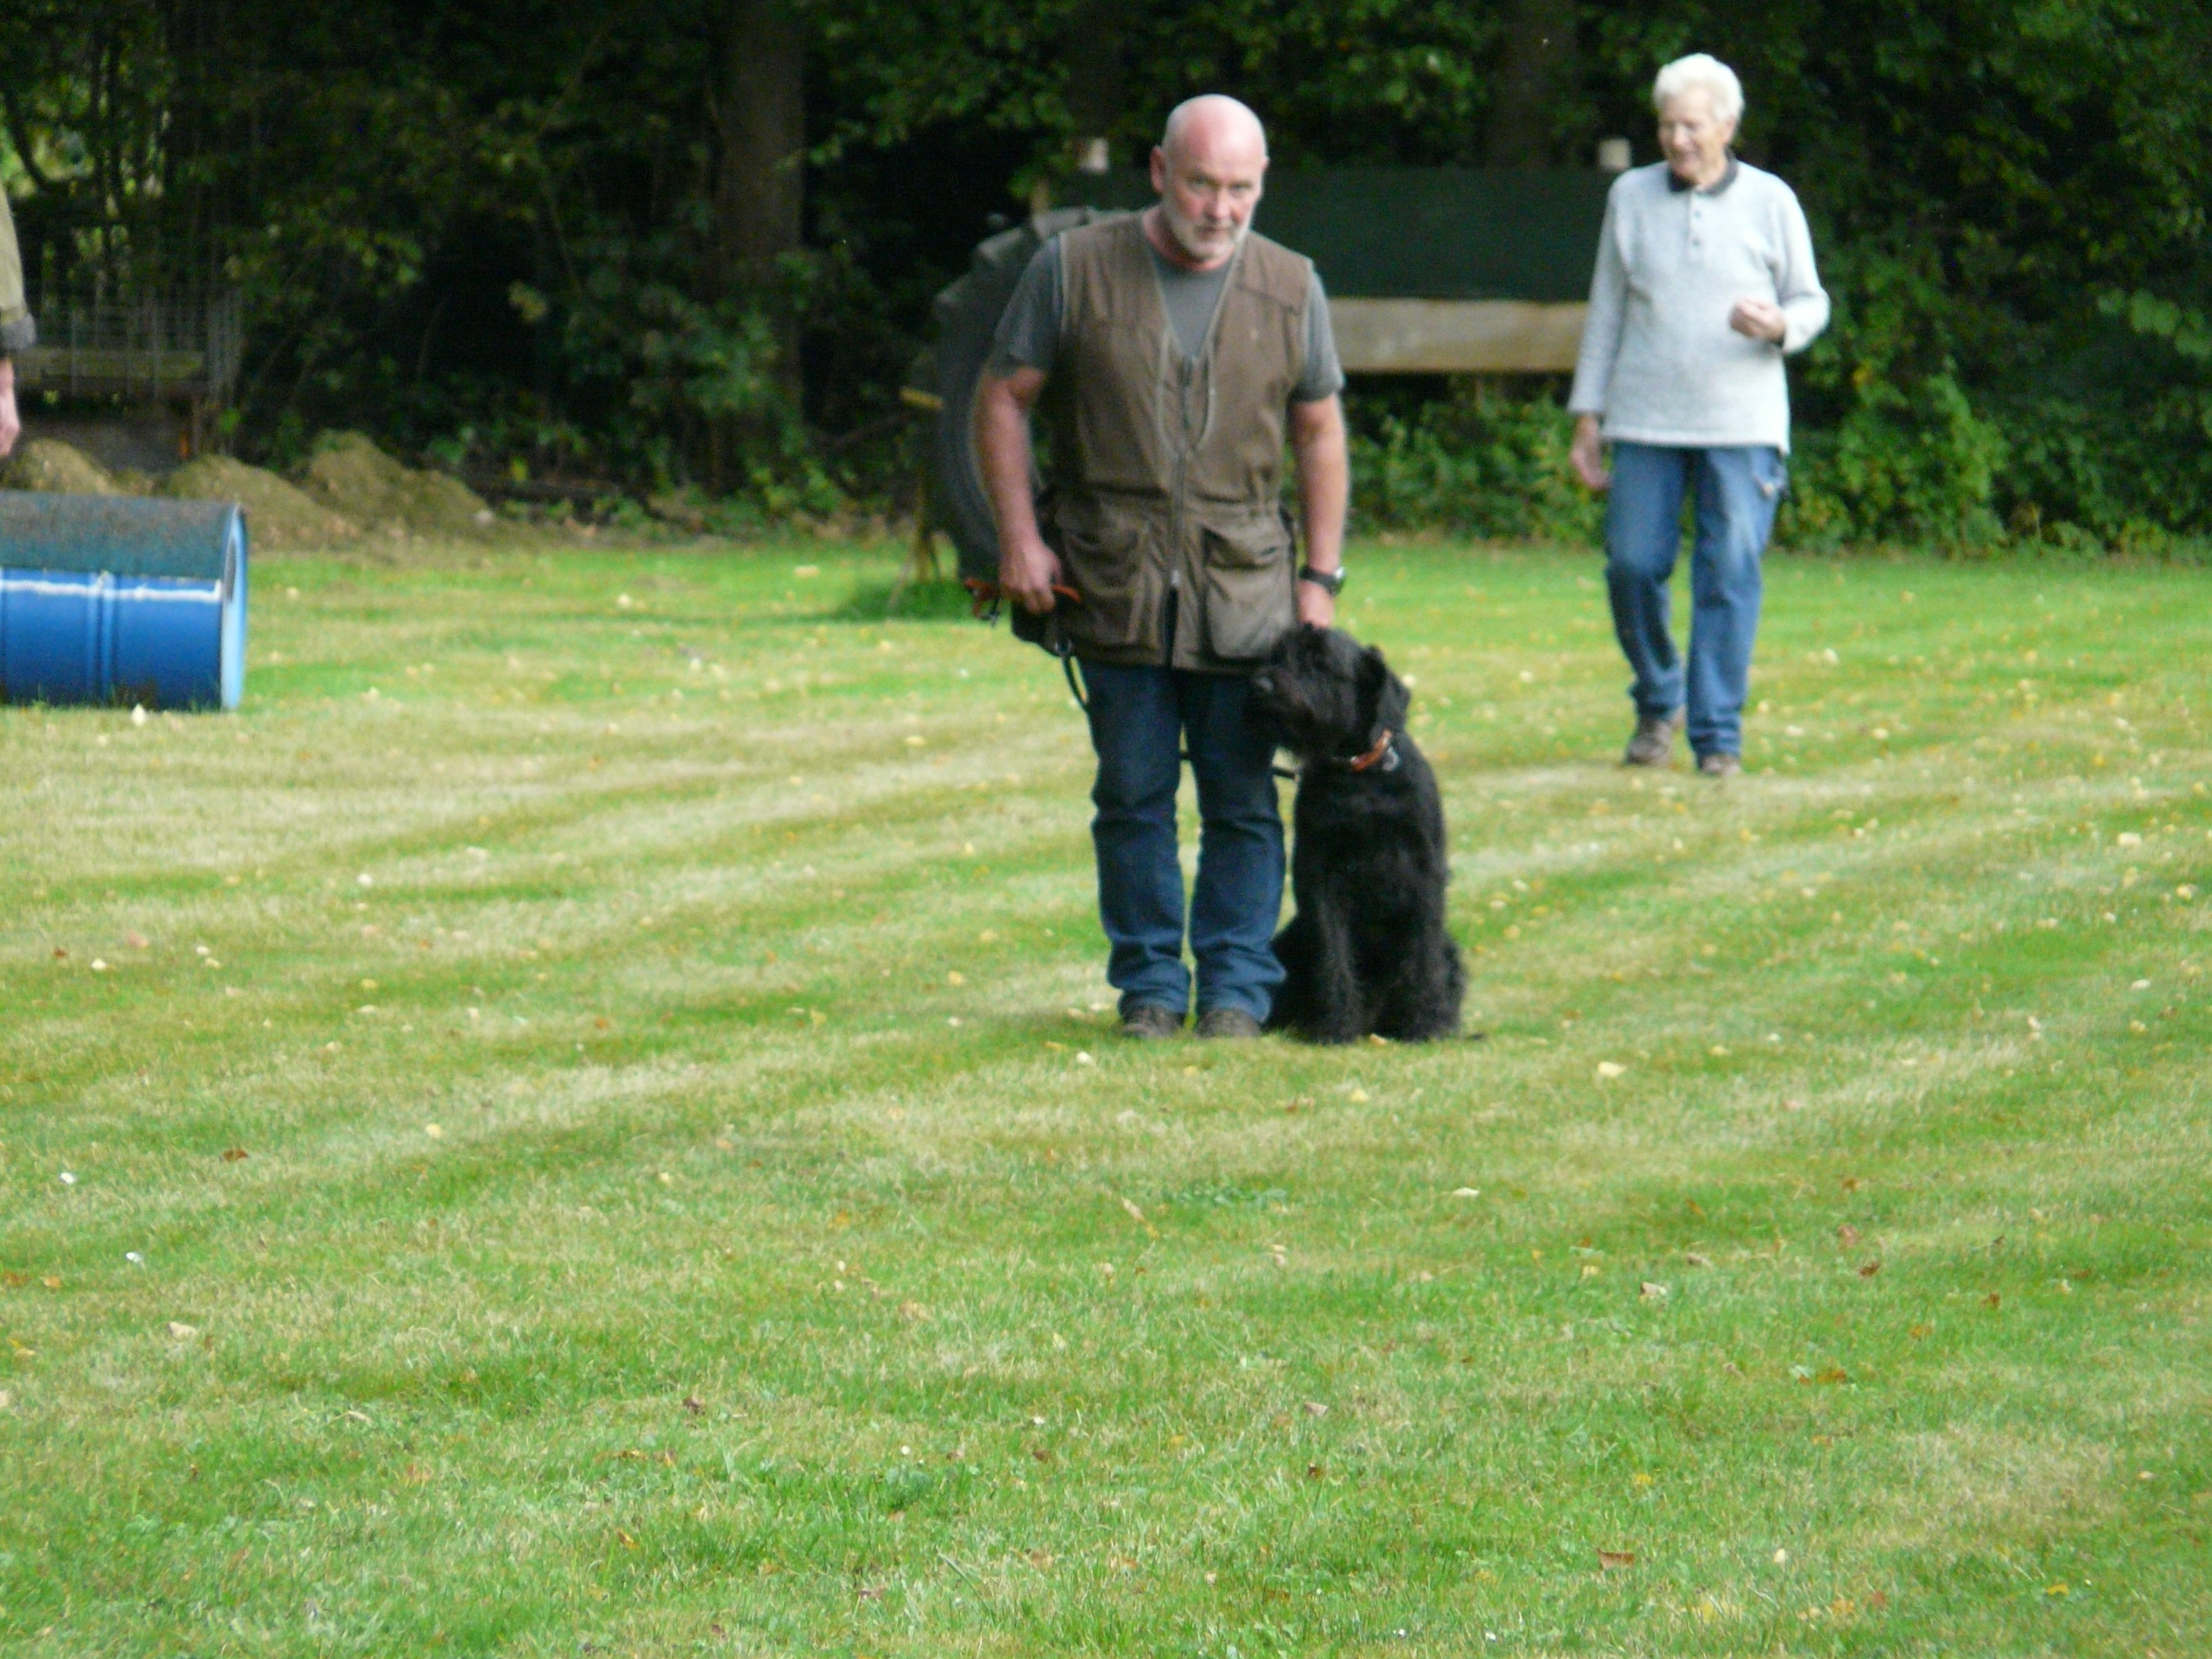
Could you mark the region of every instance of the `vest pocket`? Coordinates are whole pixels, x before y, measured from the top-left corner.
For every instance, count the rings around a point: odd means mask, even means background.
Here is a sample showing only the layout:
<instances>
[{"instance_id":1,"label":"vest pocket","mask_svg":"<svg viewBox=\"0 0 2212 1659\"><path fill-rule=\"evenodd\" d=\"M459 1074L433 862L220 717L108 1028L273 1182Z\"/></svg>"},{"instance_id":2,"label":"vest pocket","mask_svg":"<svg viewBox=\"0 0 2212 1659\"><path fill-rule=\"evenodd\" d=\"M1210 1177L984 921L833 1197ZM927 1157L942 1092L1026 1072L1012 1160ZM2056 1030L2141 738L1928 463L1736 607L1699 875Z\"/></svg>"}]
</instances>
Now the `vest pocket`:
<instances>
[{"instance_id":1,"label":"vest pocket","mask_svg":"<svg viewBox=\"0 0 2212 1659\"><path fill-rule=\"evenodd\" d=\"M1110 652L1163 649L1160 624L1161 585L1158 561L1147 556L1147 533L1144 526L1107 520L1103 524L1080 526L1063 521L1058 526L1058 551L1071 581L1083 601L1064 617L1068 633L1076 642Z\"/></svg>"},{"instance_id":2,"label":"vest pocket","mask_svg":"<svg viewBox=\"0 0 2212 1659\"><path fill-rule=\"evenodd\" d=\"M1292 542L1290 530L1279 514L1207 524L1201 529L1204 638L1209 655L1224 661L1256 661L1265 658L1296 620L1294 588L1290 565Z\"/></svg>"}]
</instances>

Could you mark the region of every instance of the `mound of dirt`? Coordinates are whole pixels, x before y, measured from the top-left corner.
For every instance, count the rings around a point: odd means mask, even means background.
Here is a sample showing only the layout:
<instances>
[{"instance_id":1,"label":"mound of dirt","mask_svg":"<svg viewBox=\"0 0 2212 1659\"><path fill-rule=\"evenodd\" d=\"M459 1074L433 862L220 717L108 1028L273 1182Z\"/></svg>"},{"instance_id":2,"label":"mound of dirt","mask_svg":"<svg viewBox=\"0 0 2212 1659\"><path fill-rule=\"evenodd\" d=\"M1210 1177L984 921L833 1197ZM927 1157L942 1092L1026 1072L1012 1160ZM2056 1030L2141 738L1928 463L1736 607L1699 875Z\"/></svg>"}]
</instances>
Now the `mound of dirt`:
<instances>
[{"instance_id":1,"label":"mound of dirt","mask_svg":"<svg viewBox=\"0 0 2212 1659\"><path fill-rule=\"evenodd\" d=\"M33 492L103 495L131 493L95 461L73 446L53 439L33 439L25 443L0 466L0 487Z\"/></svg>"},{"instance_id":2,"label":"mound of dirt","mask_svg":"<svg viewBox=\"0 0 2212 1659\"><path fill-rule=\"evenodd\" d=\"M235 501L245 508L252 546L266 550L305 550L327 548L357 540L362 532L351 521L329 510L276 474L225 457L209 455L185 464L161 483L159 494L183 499Z\"/></svg>"},{"instance_id":3,"label":"mound of dirt","mask_svg":"<svg viewBox=\"0 0 2212 1659\"><path fill-rule=\"evenodd\" d=\"M427 537L481 539L495 521L485 502L457 479L442 473L408 468L362 434L331 432L319 437L301 480L302 489L324 507L377 533L399 532Z\"/></svg>"}]
</instances>

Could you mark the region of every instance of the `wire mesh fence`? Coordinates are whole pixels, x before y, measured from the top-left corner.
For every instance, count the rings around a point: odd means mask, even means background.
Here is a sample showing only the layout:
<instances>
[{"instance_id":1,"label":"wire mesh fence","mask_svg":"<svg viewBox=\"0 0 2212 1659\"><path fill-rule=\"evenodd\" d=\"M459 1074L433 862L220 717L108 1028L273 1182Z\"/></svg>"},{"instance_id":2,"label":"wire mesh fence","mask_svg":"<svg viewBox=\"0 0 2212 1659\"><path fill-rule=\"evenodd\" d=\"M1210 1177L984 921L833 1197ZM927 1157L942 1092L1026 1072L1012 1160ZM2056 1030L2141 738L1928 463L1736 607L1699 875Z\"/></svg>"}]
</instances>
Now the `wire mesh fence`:
<instances>
[{"instance_id":1,"label":"wire mesh fence","mask_svg":"<svg viewBox=\"0 0 2212 1659\"><path fill-rule=\"evenodd\" d=\"M38 344L17 357L18 380L27 388L72 397L121 397L128 400L218 405L227 402L238 378L242 349L240 308L237 293L220 290L208 293L43 295L33 307L39 331Z\"/></svg>"}]
</instances>

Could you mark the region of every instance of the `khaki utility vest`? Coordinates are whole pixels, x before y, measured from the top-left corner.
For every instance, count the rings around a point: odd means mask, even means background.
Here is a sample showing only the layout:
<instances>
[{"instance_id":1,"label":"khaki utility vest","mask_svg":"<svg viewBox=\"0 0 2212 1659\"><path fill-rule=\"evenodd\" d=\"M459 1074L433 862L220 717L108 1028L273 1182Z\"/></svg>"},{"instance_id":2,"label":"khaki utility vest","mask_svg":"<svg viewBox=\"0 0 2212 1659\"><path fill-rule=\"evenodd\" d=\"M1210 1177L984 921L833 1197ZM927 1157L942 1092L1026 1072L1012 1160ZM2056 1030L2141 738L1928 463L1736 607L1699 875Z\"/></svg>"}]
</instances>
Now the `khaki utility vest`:
<instances>
[{"instance_id":1,"label":"khaki utility vest","mask_svg":"<svg viewBox=\"0 0 2212 1659\"><path fill-rule=\"evenodd\" d=\"M1253 669L1295 621L1294 537L1280 501L1287 406L1304 370L1311 263L1259 235L1249 234L1236 254L1203 350L1185 359L1175 338L1140 219L1135 216L1066 231L1060 238L1063 306L1060 350L1040 404L1050 433L1043 527L1083 602L1062 613L1079 656L1103 663L1237 672Z\"/></svg>"}]
</instances>

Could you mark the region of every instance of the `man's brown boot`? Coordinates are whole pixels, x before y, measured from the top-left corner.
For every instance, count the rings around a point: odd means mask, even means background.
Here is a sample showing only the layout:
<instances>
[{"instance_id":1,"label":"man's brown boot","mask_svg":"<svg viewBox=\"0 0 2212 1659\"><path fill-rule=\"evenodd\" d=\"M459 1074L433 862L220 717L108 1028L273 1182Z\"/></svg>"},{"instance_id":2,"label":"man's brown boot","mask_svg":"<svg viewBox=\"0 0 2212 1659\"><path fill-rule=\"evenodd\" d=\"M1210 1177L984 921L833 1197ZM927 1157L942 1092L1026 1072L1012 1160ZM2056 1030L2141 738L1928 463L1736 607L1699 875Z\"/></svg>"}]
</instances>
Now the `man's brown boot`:
<instances>
[{"instance_id":1,"label":"man's brown boot","mask_svg":"<svg viewBox=\"0 0 2212 1659\"><path fill-rule=\"evenodd\" d=\"M1624 753L1624 765L1653 768L1670 765L1675 736L1684 726L1684 714L1678 709L1671 715L1656 718L1640 718Z\"/></svg>"},{"instance_id":2,"label":"man's brown boot","mask_svg":"<svg viewBox=\"0 0 2212 1659\"><path fill-rule=\"evenodd\" d=\"M1248 1040L1259 1037L1262 1033L1261 1024L1247 1011L1226 1006L1209 1010L1200 1018L1194 1033L1200 1038L1212 1040Z\"/></svg>"},{"instance_id":3,"label":"man's brown boot","mask_svg":"<svg viewBox=\"0 0 2212 1659\"><path fill-rule=\"evenodd\" d=\"M1121 1030L1122 1036L1138 1040L1154 1040L1176 1037L1181 1034L1183 1025L1182 1015L1162 1005L1140 1003L1131 1006L1121 1016Z\"/></svg>"}]
</instances>

